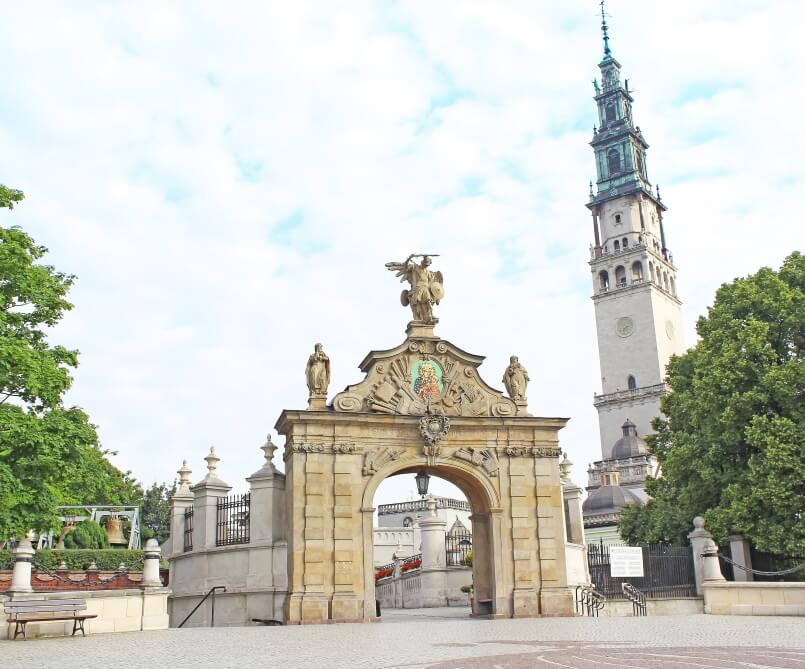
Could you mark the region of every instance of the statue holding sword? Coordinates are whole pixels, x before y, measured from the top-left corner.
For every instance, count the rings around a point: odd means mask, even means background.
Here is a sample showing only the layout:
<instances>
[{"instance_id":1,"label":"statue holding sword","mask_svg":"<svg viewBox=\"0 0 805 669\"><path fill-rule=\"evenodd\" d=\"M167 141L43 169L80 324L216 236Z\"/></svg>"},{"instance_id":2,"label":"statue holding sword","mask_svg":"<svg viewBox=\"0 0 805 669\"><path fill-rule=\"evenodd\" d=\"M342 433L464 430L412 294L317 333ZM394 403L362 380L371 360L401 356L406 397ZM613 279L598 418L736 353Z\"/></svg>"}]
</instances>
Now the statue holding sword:
<instances>
[{"instance_id":1,"label":"statue holding sword","mask_svg":"<svg viewBox=\"0 0 805 669\"><path fill-rule=\"evenodd\" d=\"M411 254L403 263L391 262L385 264L386 268L397 273L401 280L409 282L411 287L402 291L401 298L402 305L411 307L415 321L431 324L436 322L433 316L432 309L433 304L438 304L444 296L443 277L440 271L434 272L428 269L432 262L431 257L438 257L438 254ZM414 262L414 258L421 258L420 262Z\"/></svg>"}]
</instances>

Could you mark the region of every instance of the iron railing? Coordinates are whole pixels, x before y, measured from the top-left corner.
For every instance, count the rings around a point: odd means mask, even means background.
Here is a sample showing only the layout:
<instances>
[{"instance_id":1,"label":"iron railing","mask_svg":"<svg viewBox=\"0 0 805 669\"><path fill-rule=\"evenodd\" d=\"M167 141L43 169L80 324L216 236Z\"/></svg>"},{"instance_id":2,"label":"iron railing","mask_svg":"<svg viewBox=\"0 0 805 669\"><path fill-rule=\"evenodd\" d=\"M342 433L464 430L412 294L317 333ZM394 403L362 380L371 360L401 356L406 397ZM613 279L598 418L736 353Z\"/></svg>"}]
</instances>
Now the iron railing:
<instances>
[{"instance_id":1,"label":"iron railing","mask_svg":"<svg viewBox=\"0 0 805 669\"><path fill-rule=\"evenodd\" d=\"M606 597L592 587L584 585L580 585L576 587L575 596L576 613L580 615L585 615L591 617L598 617L600 609L603 609L606 603Z\"/></svg>"},{"instance_id":2,"label":"iron railing","mask_svg":"<svg viewBox=\"0 0 805 669\"><path fill-rule=\"evenodd\" d=\"M223 546L250 543L250 493L242 494L218 499L217 504L216 546Z\"/></svg>"},{"instance_id":3,"label":"iron railing","mask_svg":"<svg viewBox=\"0 0 805 669\"><path fill-rule=\"evenodd\" d=\"M446 535L445 538L446 562L446 566L465 566L465 561L469 552L472 550L472 535L468 530L460 530Z\"/></svg>"},{"instance_id":4,"label":"iron railing","mask_svg":"<svg viewBox=\"0 0 805 669\"><path fill-rule=\"evenodd\" d=\"M178 626L180 629L189 619L210 596L212 596L211 601L211 609L210 626L214 628L215 614L215 599L216 591L219 590L226 592L226 586L215 586L210 589L192 610Z\"/></svg>"},{"instance_id":5,"label":"iron railing","mask_svg":"<svg viewBox=\"0 0 805 669\"><path fill-rule=\"evenodd\" d=\"M677 546L661 543L641 546L643 553L644 577L612 578L611 573L609 546L601 543L588 545L588 562L592 581L596 589L610 599L623 599L622 583L626 582L632 584L648 597L658 598L667 597L696 597L696 591L691 547L685 546Z\"/></svg>"},{"instance_id":6,"label":"iron railing","mask_svg":"<svg viewBox=\"0 0 805 669\"><path fill-rule=\"evenodd\" d=\"M627 582L623 582L621 585L622 592L625 598L629 600L632 603L634 616L647 616L647 605L645 595L631 584Z\"/></svg>"},{"instance_id":7,"label":"iron railing","mask_svg":"<svg viewBox=\"0 0 805 669\"><path fill-rule=\"evenodd\" d=\"M750 552L753 571L753 580L758 581L805 581L805 555L793 556L785 556L756 550L752 545Z\"/></svg>"},{"instance_id":8,"label":"iron railing","mask_svg":"<svg viewBox=\"0 0 805 669\"><path fill-rule=\"evenodd\" d=\"M192 506L185 509L184 515L183 551L188 552L193 550L193 525L194 509Z\"/></svg>"}]
</instances>

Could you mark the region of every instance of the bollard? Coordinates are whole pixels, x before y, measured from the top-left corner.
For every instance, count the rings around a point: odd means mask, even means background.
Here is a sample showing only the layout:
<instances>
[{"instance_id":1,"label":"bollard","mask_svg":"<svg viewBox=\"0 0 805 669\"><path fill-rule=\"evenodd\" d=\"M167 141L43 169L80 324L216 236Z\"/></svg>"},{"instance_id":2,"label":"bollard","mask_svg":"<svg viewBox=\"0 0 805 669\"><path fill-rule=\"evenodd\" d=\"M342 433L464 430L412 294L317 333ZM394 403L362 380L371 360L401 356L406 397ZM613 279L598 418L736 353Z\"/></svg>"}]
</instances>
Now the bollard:
<instances>
[{"instance_id":1,"label":"bollard","mask_svg":"<svg viewBox=\"0 0 805 669\"><path fill-rule=\"evenodd\" d=\"M32 567L32 563L35 552L31 542L30 536L26 536L13 551L15 560L14 563L11 584L7 591L11 593L27 593L34 592L31 583Z\"/></svg>"},{"instance_id":2,"label":"bollard","mask_svg":"<svg viewBox=\"0 0 805 669\"><path fill-rule=\"evenodd\" d=\"M147 540L144 550L144 564L142 581L141 583L143 587L162 587L159 571L161 551L156 539L152 538Z\"/></svg>"}]
</instances>

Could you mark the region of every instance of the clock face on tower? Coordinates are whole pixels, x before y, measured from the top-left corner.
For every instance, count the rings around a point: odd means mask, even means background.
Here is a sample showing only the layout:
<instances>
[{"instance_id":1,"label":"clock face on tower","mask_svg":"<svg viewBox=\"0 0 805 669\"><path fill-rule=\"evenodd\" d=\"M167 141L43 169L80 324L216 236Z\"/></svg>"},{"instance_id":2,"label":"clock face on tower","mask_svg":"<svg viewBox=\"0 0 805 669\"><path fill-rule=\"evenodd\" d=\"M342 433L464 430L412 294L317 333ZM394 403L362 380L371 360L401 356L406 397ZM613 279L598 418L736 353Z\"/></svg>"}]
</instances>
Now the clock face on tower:
<instances>
[{"instance_id":1,"label":"clock face on tower","mask_svg":"<svg viewBox=\"0 0 805 669\"><path fill-rule=\"evenodd\" d=\"M616 323L616 331L617 335L623 338L627 338L633 334L635 327L632 318L626 316L618 319Z\"/></svg>"}]
</instances>

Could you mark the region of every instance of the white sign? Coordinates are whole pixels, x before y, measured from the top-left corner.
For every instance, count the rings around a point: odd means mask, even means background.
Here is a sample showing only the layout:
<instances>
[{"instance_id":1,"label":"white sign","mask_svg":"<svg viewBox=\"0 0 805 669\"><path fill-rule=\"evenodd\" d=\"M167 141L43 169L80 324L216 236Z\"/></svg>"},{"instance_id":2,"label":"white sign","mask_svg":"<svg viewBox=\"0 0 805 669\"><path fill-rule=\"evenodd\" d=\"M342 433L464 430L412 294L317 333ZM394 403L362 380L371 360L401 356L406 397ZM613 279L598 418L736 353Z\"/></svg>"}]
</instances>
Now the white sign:
<instances>
[{"instance_id":1,"label":"white sign","mask_svg":"<svg viewBox=\"0 0 805 669\"><path fill-rule=\"evenodd\" d=\"M611 577L644 577L644 572L642 547L610 546L610 565Z\"/></svg>"}]
</instances>

